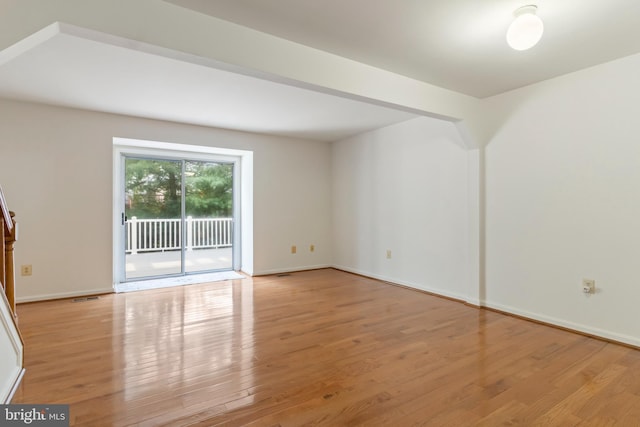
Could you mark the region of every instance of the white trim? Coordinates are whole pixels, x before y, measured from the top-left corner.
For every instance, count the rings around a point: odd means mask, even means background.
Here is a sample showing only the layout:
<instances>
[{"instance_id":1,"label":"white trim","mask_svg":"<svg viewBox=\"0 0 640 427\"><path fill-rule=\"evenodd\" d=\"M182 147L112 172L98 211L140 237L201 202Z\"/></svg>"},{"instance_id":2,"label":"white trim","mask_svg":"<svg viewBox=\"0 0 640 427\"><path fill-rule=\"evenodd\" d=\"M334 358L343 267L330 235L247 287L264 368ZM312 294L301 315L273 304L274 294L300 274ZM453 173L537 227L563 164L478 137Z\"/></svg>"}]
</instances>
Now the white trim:
<instances>
[{"instance_id":1,"label":"white trim","mask_svg":"<svg viewBox=\"0 0 640 427\"><path fill-rule=\"evenodd\" d=\"M155 289L160 289L165 288L216 282L225 282L246 279L246 276L235 271L220 271L218 272L188 275L177 277L169 277L165 278L135 281L117 284L115 290L116 293L122 293Z\"/></svg>"},{"instance_id":2,"label":"white trim","mask_svg":"<svg viewBox=\"0 0 640 427\"><path fill-rule=\"evenodd\" d=\"M323 264L318 265L304 266L292 268L283 268L279 269L263 270L257 271L249 276L260 276L276 274L295 272L311 270L323 269L328 268L333 268L333 265Z\"/></svg>"},{"instance_id":3,"label":"white trim","mask_svg":"<svg viewBox=\"0 0 640 427\"><path fill-rule=\"evenodd\" d=\"M455 299L463 303L473 304L479 308L485 307L546 324L550 327L559 327L567 329L576 333L581 333L611 341L628 344L636 347L640 347L640 339L635 337L616 333L606 330L595 328L549 316L542 315L500 304L487 302L487 301L455 293L444 291L440 289L432 288L411 282L403 281L381 275L374 274L360 270L333 264L332 268L391 283L406 286L438 295Z\"/></svg>"},{"instance_id":4,"label":"white trim","mask_svg":"<svg viewBox=\"0 0 640 427\"><path fill-rule=\"evenodd\" d=\"M332 268L379 280L412 288L423 291L457 300L463 303L467 301L468 297L462 294L446 291L439 288L434 288L413 282L401 280L382 275L376 274L344 266L337 265L333 265Z\"/></svg>"},{"instance_id":5,"label":"white trim","mask_svg":"<svg viewBox=\"0 0 640 427\"><path fill-rule=\"evenodd\" d=\"M114 147L118 147L127 153L145 155L152 155L162 152L167 156L178 158L197 160L214 160L233 161L239 158L252 153L252 151L233 149L204 146L143 140L114 137L113 142Z\"/></svg>"},{"instance_id":6,"label":"white trim","mask_svg":"<svg viewBox=\"0 0 640 427\"><path fill-rule=\"evenodd\" d=\"M5 404L10 404L23 378L26 371L26 369L22 368L15 380L13 385L10 390L8 395L4 403Z\"/></svg>"},{"instance_id":7,"label":"white trim","mask_svg":"<svg viewBox=\"0 0 640 427\"><path fill-rule=\"evenodd\" d=\"M7 299L4 293L0 289L0 330L8 339L9 345L5 346L1 349L0 358L3 362L3 378L0 378L0 402L8 402L15 391L16 386L24 372L23 361L23 354L24 350L22 341L18 331ZM3 337L3 343L5 342Z\"/></svg>"},{"instance_id":8,"label":"white trim","mask_svg":"<svg viewBox=\"0 0 640 427\"><path fill-rule=\"evenodd\" d=\"M91 295L97 295L114 293L113 286L108 288L98 288L89 290L47 294L17 298L16 301L18 303L22 303L42 301L61 299L86 296Z\"/></svg>"},{"instance_id":9,"label":"white trim","mask_svg":"<svg viewBox=\"0 0 640 427\"><path fill-rule=\"evenodd\" d=\"M467 297L465 303L475 306L479 308L484 307L484 306L483 302L480 299L471 297Z\"/></svg>"},{"instance_id":10,"label":"white trim","mask_svg":"<svg viewBox=\"0 0 640 427\"><path fill-rule=\"evenodd\" d=\"M616 333L602 329L589 327L584 325L564 320L549 316L542 315L524 310L520 310L511 306L483 301L480 304L485 307L497 310L550 325L565 328L580 333L582 333L601 338L640 347L640 339L635 337Z\"/></svg>"},{"instance_id":11,"label":"white trim","mask_svg":"<svg viewBox=\"0 0 640 427\"><path fill-rule=\"evenodd\" d=\"M234 270L243 270L249 274L253 273L253 151L204 146L113 137L113 220L112 226L113 240L113 286L124 281L124 253L120 250L124 245L121 229L121 214L124 208L120 190L125 185L122 181L122 172L124 168L124 155L135 156L168 158L188 160L199 160L234 163L234 212L235 228L233 250Z\"/></svg>"}]
</instances>

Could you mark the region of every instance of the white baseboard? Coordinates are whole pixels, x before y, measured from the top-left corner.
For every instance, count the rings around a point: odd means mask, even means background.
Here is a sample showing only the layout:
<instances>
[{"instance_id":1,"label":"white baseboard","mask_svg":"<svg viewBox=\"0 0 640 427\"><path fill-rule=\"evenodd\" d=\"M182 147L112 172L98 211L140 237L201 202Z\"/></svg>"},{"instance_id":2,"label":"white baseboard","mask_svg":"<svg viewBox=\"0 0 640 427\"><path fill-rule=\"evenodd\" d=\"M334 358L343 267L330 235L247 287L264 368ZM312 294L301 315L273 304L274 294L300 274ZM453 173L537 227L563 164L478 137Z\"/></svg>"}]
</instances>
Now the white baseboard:
<instances>
[{"instance_id":1,"label":"white baseboard","mask_svg":"<svg viewBox=\"0 0 640 427\"><path fill-rule=\"evenodd\" d=\"M483 303L484 304L480 299L476 298L466 298L465 302L470 305L472 305L478 307L478 308L483 307Z\"/></svg>"},{"instance_id":2,"label":"white baseboard","mask_svg":"<svg viewBox=\"0 0 640 427\"><path fill-rule=\"evenodd\" d=\"M400 280L382 275L372 273L344 266L337 265L333 265L332 268L379 280L412 288L430 293L465 302L467 301L467 295L460 294L437 288L434 288L417 283L408 281Z\"/></svg>"},{"instance_id":3,"label":"white baseboard","mask_svg":"<svg viewBox=\"0 0 640 427\"><path fill-rule=\"evenodd\" d=\"M416 289L457 300L481 307L486 307L536 321L564 328L589 335L634 346L640 348L640 338L638 338L580 324L553 317L547 316L484 300L473 300L465 295L408 281L399 280L394 278L344 266L320 264L320 265L303 266L292 268L288 268L254 271L253 276L267 275L328 268L332 268ZM47 300L68 298L110 293L114 292L113 287L74 292L58 293L16 298L17 303L31 302Z\"/></svg>"},{"instance_id":4,"label":"white baseboard","mask_svg":"<svg viewBox=\"0 0 640 427\"><path fill-rule=\"evenodd\" d=\"M102 294L113 293L114 291L113 286L108 288L103 288L87 290L58 293L46 294L33 296L21 297L16 298L16 302L19 303L34 302L39 301L61 299L67 298L80 297L90 295L97 295Z\"/></svg>"},{"instance_id":5,"label":"white baseboard","mask_svg":"<svg viewBox=\"0 0 640 427\"><path fill-rule=\"evenodd\" d=\"M4 404L10 404L22 380L26 371L27 370L23 367L15 380L13 385L8 395Z\"/></svg>"},{"instance_id":6,"label":"white baseboard","mask_svg":"<svg viewBox=\"0 0 640 427\"><path fill-rule=\"evenodd\" d=\"M449 292L445 290L430 287L415 283L400 280L348 267L333 264L332 268L345 271L380 280L413 288L446 297L455 299L479 307L485 307L550 325L564 328L569 330L612 341L640 347L640 339L631 336L620 334L605 330L591 327L552 317L530 312L513 307L494 303L484 300L470 298L465 295Z\"/></svg>"},{"instance_id":7,"label":"white baseboard","mask_svg":"<svg viewBox=\"0 0 640 427\"><path fill-rule=\"evenodd\" d=\"M0 288L0 403L9 403L13 396L20 380L24 374L24 344L22 340L9 304L4 292Z\"/></svg>"},{"instance_id":8,"label":"white baseboard","mask_svg":"<svg viewBox=\"0 0 640 427\"><path fill-rule=\"evenodd\" d=\"M291 268L286 268L267 270L262 270L254 271L253 276L259 276L286 273L301 271L314 270L328 268L332 268L332 265L324 264L319 264L321 265L302 266Z\"/></svg>"},{"instance_id":9,"label":"white baseboard","mask_svg":"<svg viewBox=\"0 0 640 427\"><path fill-rule=\"evenodd\" d=\"M577 332L605 339L638 347L640 347L640 339L634 337L613 332L576 323L553 317L518 309L514 307L483 301L482 306L518 316L547 324L564 328Z\"/></svg>"}]
</instances>

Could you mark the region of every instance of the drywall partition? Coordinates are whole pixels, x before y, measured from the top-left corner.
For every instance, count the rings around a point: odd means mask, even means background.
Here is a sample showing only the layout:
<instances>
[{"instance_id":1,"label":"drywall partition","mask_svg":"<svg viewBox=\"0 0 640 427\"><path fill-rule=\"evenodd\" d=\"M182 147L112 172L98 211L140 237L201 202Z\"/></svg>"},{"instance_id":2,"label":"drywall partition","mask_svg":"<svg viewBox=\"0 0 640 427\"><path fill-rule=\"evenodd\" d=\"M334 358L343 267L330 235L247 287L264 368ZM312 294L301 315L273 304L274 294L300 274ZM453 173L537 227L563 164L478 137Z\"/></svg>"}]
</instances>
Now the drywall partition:
<instances>
[{"instance_id":1,"label":"drywall partition","mask_svg":"<svg viewBox=\"0 0 640 427\"><path fill-rule=\"evenodd\" d=\"M640 346L640 327L637 304L640 299L640 286L637 269L640 256L640 146L637 139L640 132L640 55L634 55L491 98L486 100L484 111L502 116L485 152L486 184L486 305L513 313ZM582 278L595 279L596 293L588 296L582 293Z\"/></svg>"},{"instance_id":2,"label":"drywall partition","mask_svg":"<svg viewBox=\"0 0 640 427\"><path fill-rule=\"evenodd\" d=\"M0 100L0 180L13 208L21 215L21 250L16 252L16 265L33 264L33 276L16 278L18 301L52 298L112 291L113 282L112 259L112 206L113 136L253 151L253 206L254 274L330 266L330 175L331 147L329 143L262 135L33 104ZM290 252L290 245L305 246L313 242L316 251L300 251L293 256Z\"/></svg>"},{"instance_id":3,"label":"drywall partition","mask_svg":"<svg viewBox=\"0 0 640 427\"><path fill-rule=\"evenodd\" d=\"M469 294L470 266L469 238L470 218L468 184L468 155L453 124L445 121L427 118L418 118L333 143L333 231L334 265L338 268L466 300Z\"/></svg>"}]
</instances>

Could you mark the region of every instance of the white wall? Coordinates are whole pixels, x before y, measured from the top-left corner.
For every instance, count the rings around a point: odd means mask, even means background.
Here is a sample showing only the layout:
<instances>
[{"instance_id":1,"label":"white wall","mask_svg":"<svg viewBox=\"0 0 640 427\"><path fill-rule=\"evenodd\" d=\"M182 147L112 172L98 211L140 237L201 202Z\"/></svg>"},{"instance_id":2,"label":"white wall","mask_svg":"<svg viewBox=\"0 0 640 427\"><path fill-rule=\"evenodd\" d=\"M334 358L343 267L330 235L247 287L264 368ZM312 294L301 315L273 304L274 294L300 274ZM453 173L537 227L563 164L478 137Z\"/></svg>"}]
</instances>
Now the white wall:
<instances>
[{"instance_id":1,"label":"white wall","mask_svg":"<svg viewBox=\"0 0 640 427\"><path fill-rule=\"evenodd\" d=\"M207 63L219 61L247 72L355 96L398 105L432 114L461 118L480 143L488 143L484 156L459 148L459 137L450 123L434 121L401 124L329 145L55 108L0 101L0 181L21 222L21 238L17 248L17 264L34 264L34 276L18 278L18 298L107 290L111 284L110 220L111 164L111 136L115 136L255 150L255 273L270 272L324 265L331 262L331 221L334 220L333 262L339 267L467 299L483 299L488 306L640 345L640 325L633 313L640 293L634 268L640 251L637 236L640 229L639 95L640 56L632 56L484 100L478 100L154 0L130 2L81 2L69 0L0 0L1 49L58 20L197 55ZM600 292L588 298L580 293L581 278L595 278ZM477 233L485 243L478 254L468 249ZM474 191L487 210L473 213ZM81 234L69 231L78 221L85 228ZM297 255L288 254L292 243L302 249ZM72 247L81 255L70 257L65 249ZM473 230L473 222L484 221L484 228ZM387 248L394 252L391 261L383 257ZM468 190L474 180L485 188ZM315 243L317 251L311 255L306 248ZM223 44L201 42L224 38ZM167 31L176 20L184 25ZM331 167L335 176L331 191Z\"/></svg>"},{"instance_id":2,"label":"white wall","mask_svg":"<svg viewBox=\"0 0 640 427\"><path fill-rule=\"evenodd\" d=\"M254 274L330 265L330 176L331 146L326 143L260 135L32 104L0 100L0 181L11 209L16 211L20 234L16 249L16 265L33 264L33 276L27 277L17 276L17 298L22 300L110 291L112 286L112 137L120 137L241 149L254 151ZM316 252L303 251L291 256L289 249L292 244L302 244L315 243Z\"/></svg>"},{"instance_id":3,"label":"white wall","mask_svg":"<svg viewBox=\"0 0 640 427\"><path fill-rule=\"evenodd\" d=\"M453 124L435 119L418 118L333 143L333 231L334 265L339 268L463 299L468 297L469 263L469 221L467 160L468 152L461 148L462 142ZM392 259L386 259L386 250L392 250Z\"/></svg>"},{"instance_id":4,"label":"white wall","mask_svg":"<svg viewBox=\"0 0 640 427\"><path fill-rule=\"evenodd\" d=\"M638 320L640 235L640 54L618 60L488 99L484 106L497 125L486 149L486 304L496 308L630 343L640 346L640 324ZM582 295L581 278L595 279L598 292L591 296Z\"/></svg>"},{"instance_id":5,"label":"white wall","mask_svg":"<svg viewBox=\"0 0 640 427\"><path fill-rule=\"evenodd\" d=\"M640 125L640 54L611 62L483 100L480 114L470 119L487 145L483 152L462 150L452 124L425 119L418 119L333 143L333 186L334 264L339 268L425 289L550 323L640 346L640 324L637 317L640 292L637 270L640 253ZM582 278L596 279L597 294L583 295ZM391 260L384 259L387 248L394 252Z\"/></svg>"}]
</instances>

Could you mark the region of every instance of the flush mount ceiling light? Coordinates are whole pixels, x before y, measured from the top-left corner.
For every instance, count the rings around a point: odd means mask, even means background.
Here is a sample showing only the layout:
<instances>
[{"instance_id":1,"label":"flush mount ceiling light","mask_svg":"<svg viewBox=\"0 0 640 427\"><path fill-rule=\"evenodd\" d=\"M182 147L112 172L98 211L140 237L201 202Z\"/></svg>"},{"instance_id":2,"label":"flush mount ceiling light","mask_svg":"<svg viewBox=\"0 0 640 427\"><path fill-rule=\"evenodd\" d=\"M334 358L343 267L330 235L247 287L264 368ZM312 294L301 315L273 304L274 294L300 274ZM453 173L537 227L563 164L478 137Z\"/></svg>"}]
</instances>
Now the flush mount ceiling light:
<instances>
[{"instance_id":1,"label":"flush mount ceiling light","mask_svg":"<svg viewBox=\"0 0 640 427\"><path fill-rule=\"evenodd\" d=\"M541 38L544 30L544 26L542 21L536 14L537 6L533 5L528 5L517 9L514 13L515 18L509 27L506 36L507 42L513 49L521 51L526 50L536 45Z\"/></svg>"}]
</instances>

